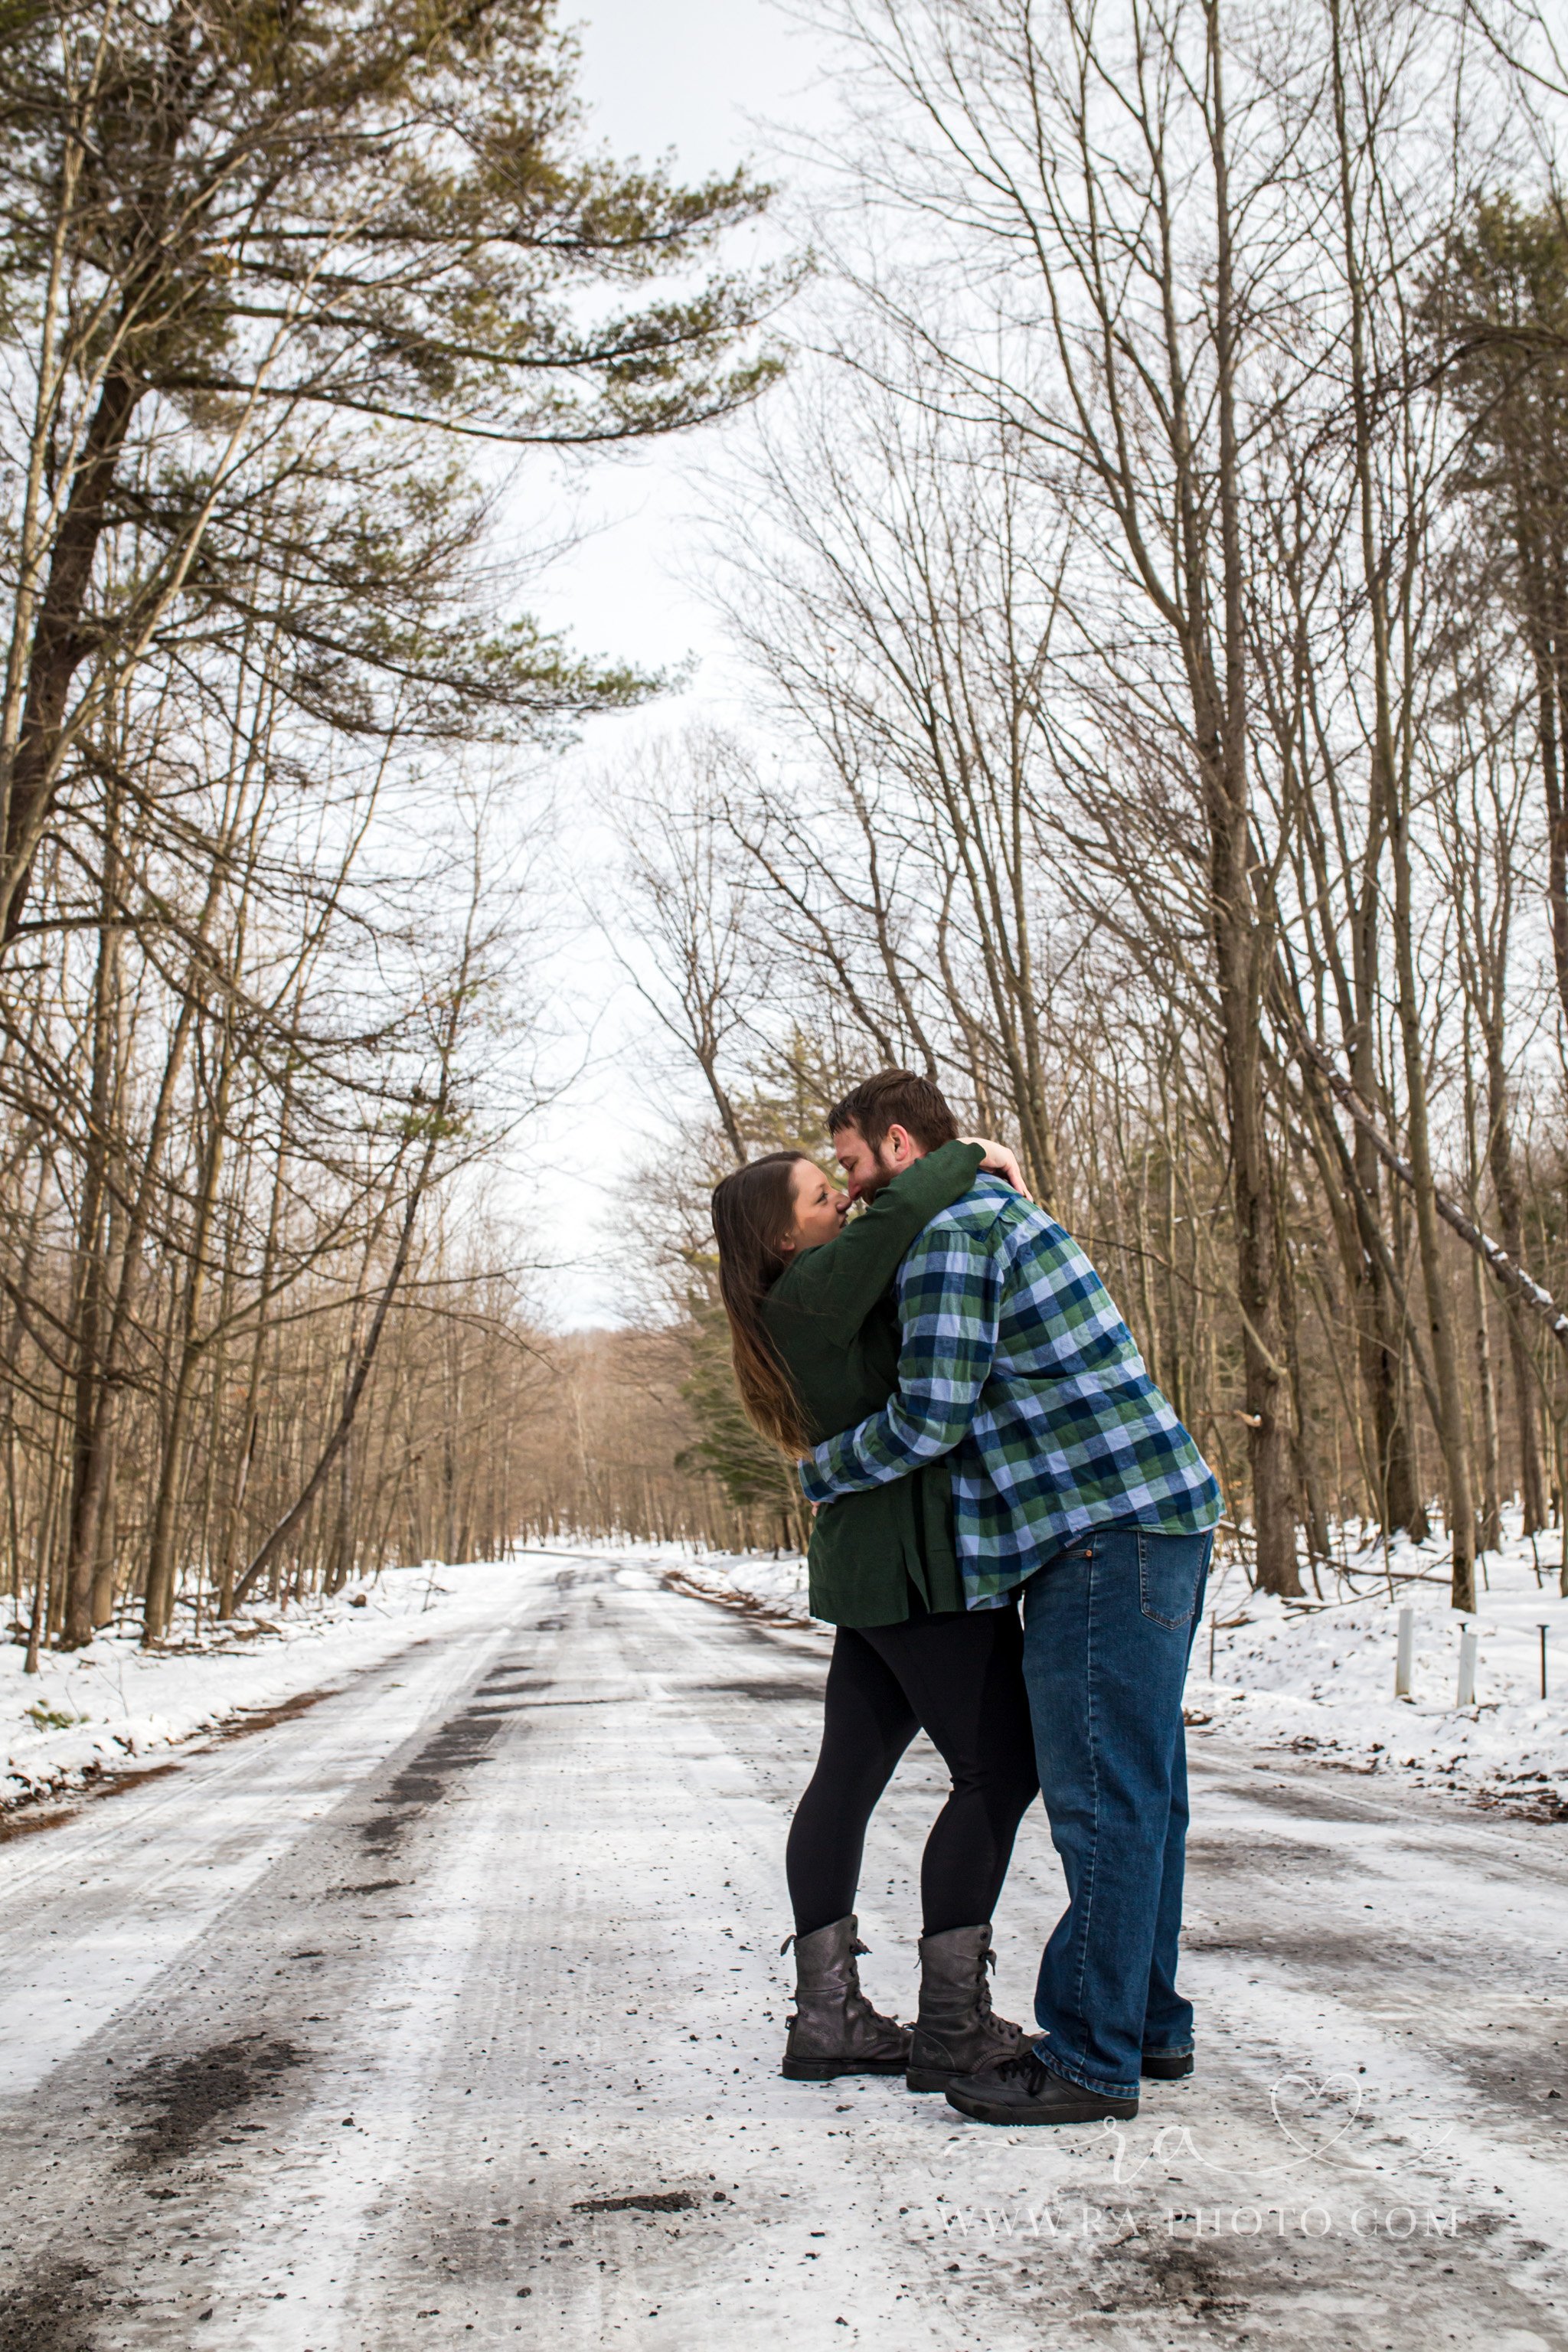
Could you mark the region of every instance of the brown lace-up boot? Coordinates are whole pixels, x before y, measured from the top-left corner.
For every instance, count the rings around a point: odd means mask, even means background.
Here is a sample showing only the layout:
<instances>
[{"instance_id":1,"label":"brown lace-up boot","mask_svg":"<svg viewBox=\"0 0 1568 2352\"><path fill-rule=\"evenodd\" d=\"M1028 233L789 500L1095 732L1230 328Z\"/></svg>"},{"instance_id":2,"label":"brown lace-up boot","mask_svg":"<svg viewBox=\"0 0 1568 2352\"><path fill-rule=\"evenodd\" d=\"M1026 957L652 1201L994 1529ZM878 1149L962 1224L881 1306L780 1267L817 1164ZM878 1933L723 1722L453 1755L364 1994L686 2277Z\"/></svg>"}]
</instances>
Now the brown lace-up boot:
<instances>
[{"instance_id":1,"label":"brown lace-up boot","mask_svg":"<svg viewBox=\"0 0 1568 2352\"><path fill-rule=\"evenodd\" d=\"M795 2081L826 2081L846 2074L887 2074L905 2072L910 2055L910 2030L876 2011L860 1990L856 1958L868 1948L858 1942L857 1916L850 1915L807 1935L786 1938L782 1952L794 1943L796 1961L795 2015L789 2020L782 2074Z\"/></svg>"},{"instance_id":2,"label":"brown lace-up boot","mask_svg":"<svg viewBox=\"0 0 1568 2352\"><path fill-rule=\"evenodd\" d=\"M921 1967L920 2006L906 2080L910 2092L940 2092L959 2078L984 2074L1017 2055L1026 2045L1020 2027L993 2012L987 1970L994 1968L991 1925L987 1923L923 1937L919 1946Z\"/></svg>"}]
</instances>

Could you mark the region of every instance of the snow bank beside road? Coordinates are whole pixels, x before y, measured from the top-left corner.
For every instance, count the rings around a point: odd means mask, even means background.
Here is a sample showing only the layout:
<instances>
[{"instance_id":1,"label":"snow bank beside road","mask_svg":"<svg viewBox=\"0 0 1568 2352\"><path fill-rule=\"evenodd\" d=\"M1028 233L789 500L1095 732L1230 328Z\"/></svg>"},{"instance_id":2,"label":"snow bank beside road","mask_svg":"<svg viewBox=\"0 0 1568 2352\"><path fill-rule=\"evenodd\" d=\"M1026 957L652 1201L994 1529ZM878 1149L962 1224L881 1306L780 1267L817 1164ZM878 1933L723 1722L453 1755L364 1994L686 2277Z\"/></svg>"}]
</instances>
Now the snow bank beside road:
<instances>
[{"instance_id":1,"label":"snow bank beside road","mask_svg":"<svg viewBox=\"0 0 1568 2352\"><path fill-rule=\"evenodd\" d=\"M1285 1747L1347 1768L1560 1815L1568 1814L1568 1602L1558 1596L1558 1536L1531 1541L1514 1535L1484 1560L1488 1585L1473 1619L1448 1606L1446 1554L1440 1543L1391 1546L1385 1580L1380 1547L1347 1554L1354 1575L1342 1580L1343 1596L1304 1608L1248 1592L1238 1564L1215 1580L1188 1682L1188 1715L1262 1748ZM1413 1689L1408 1701L1394 1697L1398 1612L1407 1605L1415 1612ZM1478 1634L1475 1706L1456 1706L1460 1631L1468 1623ZM1541 1632L1547 1629L1548 1696L1541 1696ZM1326 1596L1333 1596L1335 1579L1321 1570Z\"/></svg>"},{"instance_id":2,"label":"snow bank beside road","mask_svg":"<svg viewBox=\"0 0 1568 2352\"><path fill-rule=\"evenodd\" d=\"M807 1605L807 1570L804 1556L797 1554L692 1553L673 1546L658 1548L658 1562L667 1581L679 1590L763 1617L809 1627L814 1624Z\"/></svg>"},{"instance_id":3,"label":"snow bank beside road","mask_svg":"<svg viewBox=\"0 0 1568 2352\"><path fill-rule=\"evenodd\" d=\"M1558 1597L1557 1535L1530 1542L1515 1534L1484 1562L1489 1587L1473 1621L1448 1606L1446 1558L1441 1543L1392 1545L1385 1578L1380 1545L1345 1553L1349 1571L1339 1579L1320 1569L1325 1599L1296 1606L1251 1592L1235 1559L1215 1577L1188 1683L1188 1714L1194 1726L1231 1732L1258 1748L1285 1748L1342 1767L1551 1812L1568 1811L1568 1602ZM805 1561L801 1557L688 1552L665 1546L649 1554L678 1588L770 1619L809 1626ZM1394 1698L1398 1610L1415 1610L1414 1694L1408 1702ZM1461 1711L1455 1706L1460 1628L1470 1622L1478 1630L1477 1705ZM1540 1696L1541 1625L1547 1624L1548 1696Z\"/></svg>"},{"instance_id":4,"label":"snow bank beside road","mask_svg":"<svg viewBox=\"0 0 1568 2352\"><path fill-rule=\"evenodd\" d=\"M418 1641L495 1611L500 1597L550 1563L524 1555L513 1561L394 1570L332 1600L273 1615L263 1607L180 1648L144 1654L132 1633L101 1634L83 1652L43 1654L37 1675L26 1676L23 1644L0 1645L0 1808L80 1787L147 1756L230 1723L287 1706Z\"/></svg>"}]
</instances>

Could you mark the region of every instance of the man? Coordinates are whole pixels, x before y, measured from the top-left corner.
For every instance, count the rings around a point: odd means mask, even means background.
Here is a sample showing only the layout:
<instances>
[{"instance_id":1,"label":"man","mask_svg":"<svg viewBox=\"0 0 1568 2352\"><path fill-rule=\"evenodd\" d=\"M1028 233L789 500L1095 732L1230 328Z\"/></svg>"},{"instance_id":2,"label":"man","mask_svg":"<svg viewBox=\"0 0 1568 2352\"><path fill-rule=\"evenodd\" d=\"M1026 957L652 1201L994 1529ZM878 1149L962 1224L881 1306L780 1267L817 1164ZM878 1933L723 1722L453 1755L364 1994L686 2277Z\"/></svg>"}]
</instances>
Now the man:
<instances>
[{"instance_id":1,"label":"man","mask_svg":"<svg viewBox=\"0 0 1568 2352\"><path fill-rule=\"evenodd\" d=\"M1141 2075L1174 2080L1192 2072L1192 2010L1174 1987L1187 1811L1181 1696L1221 1505L1215 1478L1145 1369L1131 1335L1090 1262L1059 1224L1010 1190L981 1176L965 1197L929 1223L904 1257L898 1281L901 1341L898 1391L882 1410L816 1448L802 1465L802 1486L816 1505L906 1475L943 1454L951 1459L956 1548L970 1610L1023 1600L1025 1664L1043 1791L1069 1901L1044 1951L1037 1990L1037 2045L993 2074L956 2081L946 2095L960 2112L991 2123L1059 2124L1136 2115ZM900 1112L911 1074L889 1070L858 1086L829 1115L838 1157L858 1196L874 1194L921 1150Z\"/></svg>"},{"instance_id":2,"label":"man","mask_svg":"<svg viewBox=\"0 0 1568 2352\"><path fill-rule=\"evenodd\" d=\"M837 1626L826 1686L820 1757L791 1824L786 1856L797 1977L782 2072L795 2081L903 2071L911 2091L936 2092L1017 2054L1024 2033L992 2011L988 1978L992 1919L1018 1823L1038 1790L1016 1612L968 1611L952 1535L948 1465L939 1459L908 1478L864 1489L816 1517L808 1558L811 1613ZM725 1175L711 1196L721 1297L730 1325L737 1391L753 1427L792 1454L875 1413L894 1391L901 1341L891 1288L901 1259L928 1218L967 1195L981 1167L1018 1177L1011 1153L955 1137L946 1108L921 1130L921 1150L847 1229L845 1199L813 1159L796 1150L768 1153ZM869 1817L919 1727L948 1765L952 1785L921 1856L921 2010L912 2032L874 2011L859 1986L857 1890Z\"/></svg>"}]
</instances>

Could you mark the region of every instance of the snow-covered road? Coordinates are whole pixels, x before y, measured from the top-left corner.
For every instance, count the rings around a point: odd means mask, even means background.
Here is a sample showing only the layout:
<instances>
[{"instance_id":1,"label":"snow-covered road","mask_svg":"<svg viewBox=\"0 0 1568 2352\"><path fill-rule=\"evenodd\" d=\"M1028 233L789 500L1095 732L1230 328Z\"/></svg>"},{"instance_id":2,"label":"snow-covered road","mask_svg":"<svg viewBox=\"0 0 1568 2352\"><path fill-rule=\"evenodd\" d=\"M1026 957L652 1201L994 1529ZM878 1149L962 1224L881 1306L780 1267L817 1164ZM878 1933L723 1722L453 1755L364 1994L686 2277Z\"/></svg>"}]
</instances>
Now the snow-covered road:
<instances>
[{"instance_id":1,"label":"snow-covered road","mask_svg":"<svg viewBox=\"0 0 1568 2352\"><path fill-rule=\"evenodd\" d=\"M390 2351L487 2344L810 2352L861 2342L900 2351L1233 2347L1568 2349L1567 1827L1506 1822L1195 1736L1188 1979L1199 2003L1200 2071L1188 2085L1151 2086L1137 2123L1111 2131L998 2133L889 2082L794 2087L776 2074L788 1980L781 1861L784 1822L812 1751L825 1641L663 1590L647 1561L526 1556L492 1615L423 1639L308 1710L0 1849L0 2038L5 2265L0 2352ZM937 1773L924 1751L910 1758L873 1828L861 1907L868 1989L906 2015L915 1998L913 1884ZM1000 1923L1000 2005L1026 2015L1033 1955L1060 1901L1055 1862L1038 1813L1027 1823Z\"/></svg>"}]
</instances>

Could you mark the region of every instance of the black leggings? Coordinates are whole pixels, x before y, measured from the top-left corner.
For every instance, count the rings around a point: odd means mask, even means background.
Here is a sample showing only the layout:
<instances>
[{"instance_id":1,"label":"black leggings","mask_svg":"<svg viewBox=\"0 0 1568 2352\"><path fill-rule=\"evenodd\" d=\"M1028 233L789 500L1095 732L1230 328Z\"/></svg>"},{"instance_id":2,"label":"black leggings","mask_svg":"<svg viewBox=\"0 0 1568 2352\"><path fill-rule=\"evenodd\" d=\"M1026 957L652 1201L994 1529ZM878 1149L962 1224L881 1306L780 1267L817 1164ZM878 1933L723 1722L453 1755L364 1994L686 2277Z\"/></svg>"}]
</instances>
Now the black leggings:
<instances>
[{"instance_id":1,"label":"black leggings","mask_svg":"<svg viewBox=\"0 0 1568 2352\"><path fill-rule=\"evenodd\" d=\"M1005 1878L1018 1822L1039 1788L1028 1706L1022 1674L1022 1631L1016 1610L1011 1604L998 1609L939 1614L884 1627L838 1630L826 1681L823 1740L816 1769L794 1816L786 1850L786 1873L797 1934L806 1935L853 1912L868 1818L918 1727L925 1730L951 1771L952 1789L927 1839L921 1870L923 1932L930 1935L990 1921Z\"/></svg>"}]
</instances>

